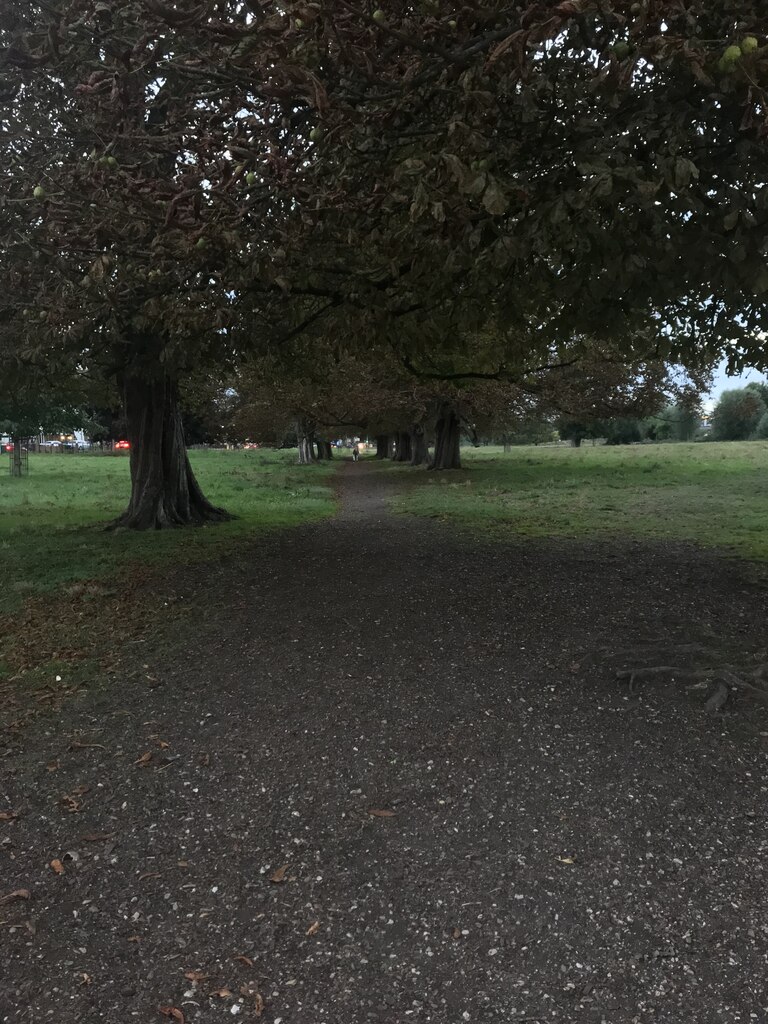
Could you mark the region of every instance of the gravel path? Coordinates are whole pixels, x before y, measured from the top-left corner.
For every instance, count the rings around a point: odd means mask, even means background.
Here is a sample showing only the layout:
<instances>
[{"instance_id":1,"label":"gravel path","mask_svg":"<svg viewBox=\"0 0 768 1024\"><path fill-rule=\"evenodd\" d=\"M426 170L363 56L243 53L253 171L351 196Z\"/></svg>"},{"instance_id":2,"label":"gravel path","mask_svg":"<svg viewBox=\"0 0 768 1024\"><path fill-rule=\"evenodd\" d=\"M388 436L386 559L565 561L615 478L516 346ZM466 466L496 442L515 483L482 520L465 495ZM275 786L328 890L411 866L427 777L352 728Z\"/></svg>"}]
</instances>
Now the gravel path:
<instances>
[{"instance_id":1,"label":"gravel path","mask_svg":"<svg viewBox=\"0 0 768 1024\"><path fill-rule=\"evenodd\" d=\"M58 721L30 729L27 746L0 761L0 813L21 812L0 829L0 1021L119 1022L256 1020L277 1024L451 1024L516 1021L698 1024L768 1021L767 802L768 722L753 708L706 715L695 697L669 683L649 685L634 695L584 656L589 651L651 639L683 641L694 624L748 640L764 636L767 586L734 562L683 547L565 542L473 543L436 524L387 514L387 473L366 462L340 467L341 513L334 520L271 538L183 584L201 609L195 629L173 656L147 656L142 677L67 706Z\"/></svg>"}]
</instances>

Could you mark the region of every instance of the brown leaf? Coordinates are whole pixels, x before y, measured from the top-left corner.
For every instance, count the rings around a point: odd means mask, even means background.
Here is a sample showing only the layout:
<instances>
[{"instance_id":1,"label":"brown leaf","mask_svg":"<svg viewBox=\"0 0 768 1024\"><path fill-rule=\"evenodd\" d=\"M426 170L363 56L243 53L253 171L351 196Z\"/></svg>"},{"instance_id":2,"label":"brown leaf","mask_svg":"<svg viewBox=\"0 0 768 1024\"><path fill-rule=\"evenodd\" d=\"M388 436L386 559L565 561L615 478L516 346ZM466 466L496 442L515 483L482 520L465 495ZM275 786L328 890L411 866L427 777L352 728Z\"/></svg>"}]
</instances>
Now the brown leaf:
<instances>
[{"instance_id":1,"label":"brown leaf","mask_svg":"<svg viewBox=\"0 0 768 1024\"><path fill-rule=\"evenodd\" d=\"M488 62L489 65L493 64L511 48L516 46L518 53L518 60L520 60L523 52L523 48L526 38L526 34L524 30L518 30L505 38L489 53Z\"/></svg>"},{"instance_id":2,"label":"brown leaf","mask_svg":"<svg viewBox=\"0 0 768 1024\"><path fill-rule=\"evenodd\" d=\"M30 899L30 891L27 889L17 889L0 898L0 904L4 904L14 899L21 899L26 900Z\"/></svg>"},{"instance_id":3,"label":"brown leaf","mask_svg":"<svg viewBox=\"0 0 768 1024\"><path fill-rule=\"evenodd\" d=\"M148 751L141 755L141 757L136 760L133 764L140 766L145 766L151 762L152 758L152 753Z\"/></svg>"},{"instance_id":4,"label":"brown leaf","mask_svg":"<svg viewBox=\"0 0 768 1024\"><path fill-rule=\"evenodd\" d=\"M19 817L21 812L17 811L12 811L8 812L2 811L4 812L0 812L0 821L11 821L15 820Z\"/></svg>"},{"instance_id":5,"label":"brown leaf","mask_svg":"<svg viewBox=\"0 0 768 1024\"><path fill-rule=\"evenodd\" d=\"M175 1020L180 1024L184 1024L185 1019L182 1011L176 1007L168 1006L161 1006L158 1011L164 1015Z\"/></svg>"},{"instance_id":6,"label":"brown leaf","mask_svg":"<svg viewBox=\"0 0 768 1024\"><path fill-rule=\"evenodd\" d=\"M86 743L75 740L70 744L69 749L74 750L89 749L91 748L104 750L108 749L104 745L96 743Z\"/></svg>"},{"instance_id":7,"label":"brown leaf","mask_svg":"<svg viewBox=\"0 0 768 1024\"><path fill-rule=\"evenodd\" d=\"M308 936L312 936L318 932L320 928L320 923L318 919L310 925L305 934Z\"/></svg>"},{"instance_id":8,"label":"brown leaf","mask_svg":"<svg viewBox=\"0 0 768 1024\"><path fill-rule=\"evenodd\" d=\"M564 0L555 10L556 13L564 17L576 16L582 13L584 9L584 5L583 0Z\"/></svg>"},{"instance_id":9,"label":"brown leaf","mask_svg":"<svg viewBox=\"0 0 768 1024\"><path fill-rule=\"evenodd\" d=\"M56 874L60 875L64 873L65 869L60 859L54 859L50 862L50 866Z\"/></svg>"},{"instance_id":10,"label":"brown leaf","mask_svg":"<svg viewBox=\"0 0 768 1024\"><path fill-rule=\"evenodd\" d=\"M171 744L169 742L162 740L158 740L158 744L161 749L166 749L170 748Z\"/></svg>"},{"instance_id":11,"label":"brown leaf","mask_svg":"<svg viewBox=\"0 0 768 1024\"><path fill-rule=\"evenodd\" d=\"M254 961L250 958L244 955L236 955L233 959L241 962L245 964L250 967L254 967Z\"/></svg>"},{"instance_id":12,"label":"brown leaf","mask_svg":"<svg viewBox=\"0 0 768 1024\"><path fill-rule=\"evenodd\" d=\"M59 769L60 765L59 761L50 761L46 766L47 772L53 772Z\"/></svg>"},{"instance_id":13,"label":"brown leaf","mask_svg":"<svg viewBox=\"0 0 768 1024\"><path fill-rule=\"evenodd\" d=\"M81 837L83 842L96 842L107 841L115 837L116 833L112 832L113 833L89 833L85 834Z\"/></svg>"},{"instance_id":14,"label":"brown leaf","mask_svg":"<svg viewBox=\"0 0 768 1024\"><path fill-rule=\"evenodd\" d=\"M66 794L61 797L60 803L66 808L69 813L75 813L79 812L82 806L82 802L76 799L73 795Z\"/></svg>"},{"instance_id":15,"label":"brown leaf","mask_svg":"<svg viewBox=\"0 0 768 1024\"><path fill-rule=\"evenodd\" d=\"M452 930L452 937L455 941L456 940L460 939L461 935L459 928L455 927Z\"/></svg>"},{"instance_id":16,"label":"brown leaf","mask_svg":"<svg viewBox=\"0 0 768 1024\"><path fill-rule=\"evenodd\" d=\"M127 940L128 942L137 943L141 941L141 937L138 935L132 935L134 936L130 936Z\"/></svg>"},{"instance_id":17,"label":"brown leaf","mask_svg":"<svg viewBox=\"0 0 768 1024\"><path fill-rule=\"evenodd\" d=\"M226 988L222 988L211 993L211 995L219 996L221 998L228 998L234 995L232 991Z\"/></svg>"},{"instance_id":18,"label":"brown leaf","mask_svg":"<svg viewBox=\"0 0 768 1024\"><path fill-rule=\"evenodd\" d=\"M373 816L384 818L390 818L395 816L395 812L391 810L379 809L369 809L368 813Z\"/></svg>"},{"instance_id":19,"label":"brown leaf","mask_svg":"<svg viewBox=\"0 0 768 1024\"><path fill-rule=\"evenodd\" d=\"M265 1003L263 998L260 993L256 993L254 997L253 1015L256 1017L260 1017L265 1009Z\"/></svg>"},{"instance_id":20,"label":"brown leaf","mask_svg":"<svg viewBox=\"0 0 768 1024\"><path fill-rule=\"evenodd\" d=\"M85 972L80 972L81 986L90 986L93 980L91 976Z\"/></svg>"},{"instance_id":21,"label":"brown leaf","mask_svg":"<svg viewBox=\"0 0 768 1024\"><path fill-rule=\"evenodd\" d=\"M285 881L286 875L289 867L288 863L277 869L270 877L270 881L277 884Z\"/></svg>"},{"instance_id":22,"label":"brown leaf","mask_svg":"<svg viewBox=\"0 0 768 1024\"><path fill-rule=\"evenodd\" d=\"M207 979L209 976L201 972L197 971L189 971L184 973L184 977L191 981L196 982L196 983Z\"/></svg>"}]
</instances>

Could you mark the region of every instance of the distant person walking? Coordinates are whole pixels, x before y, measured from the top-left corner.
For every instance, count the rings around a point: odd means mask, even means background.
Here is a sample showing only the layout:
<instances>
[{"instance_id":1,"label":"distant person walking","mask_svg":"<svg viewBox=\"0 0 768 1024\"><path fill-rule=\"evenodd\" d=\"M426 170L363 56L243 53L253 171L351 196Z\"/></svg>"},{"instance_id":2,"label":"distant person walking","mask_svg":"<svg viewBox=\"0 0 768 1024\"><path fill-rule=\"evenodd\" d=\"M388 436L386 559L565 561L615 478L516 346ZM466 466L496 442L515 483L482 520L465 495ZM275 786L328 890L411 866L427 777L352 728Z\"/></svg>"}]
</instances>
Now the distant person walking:
<instances>
[{"instance_id":1,"label":"distant person walking","mask_svg":"<svg viewBox=\"0 0 768 1024\"><path fill-rule=\"evenodd\" d=\"M352 454L353 462L358 462L360 455L360 449L358 444L356 443L352 450Z\"/></svg>"}]
</instances>

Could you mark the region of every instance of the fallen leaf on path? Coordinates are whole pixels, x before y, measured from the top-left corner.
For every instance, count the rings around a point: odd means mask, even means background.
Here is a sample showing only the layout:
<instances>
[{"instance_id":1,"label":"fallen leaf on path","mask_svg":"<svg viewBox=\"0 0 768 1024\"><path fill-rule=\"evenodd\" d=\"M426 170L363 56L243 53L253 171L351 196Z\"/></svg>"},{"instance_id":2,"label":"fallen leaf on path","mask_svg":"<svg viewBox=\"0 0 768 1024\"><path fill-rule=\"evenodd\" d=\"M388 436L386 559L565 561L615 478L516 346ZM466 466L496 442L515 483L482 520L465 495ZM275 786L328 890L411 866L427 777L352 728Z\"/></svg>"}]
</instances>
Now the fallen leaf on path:
<instances>
[{"instance_id":1,"label":"fallen leaf on path","mask_svg":"<svg viewBox=\"0 0 768 1024\"><path fill-rule=\"evenodd\" d=\"M452 937L455 941L456 940L460 939L461 935L459 928L455 927L454 927L452 931Z\"/></svg>"},{"instance_id":2,"label":"fallen leaf on path","mask_svg":"<svg viewBox=\"0 0 768 1024\"><path fill-rule=\"evenodd\" d=\"M270 877L270 881L277 884L285 881L286 875L290 864L285 864L277 869Z\"/></svg>"},{"instance_id":3,"label":"fallen leaf on path","mask_svg":"<svg viewBox=\"0 0 768 1024\"><path fill-rule=\"evenodd\" d=\"M80 981L81 986L91 986L93 978L85 972L80 972L81 983Z\"/></svg>"},{"instance_id":4,"label":"fallen leaf on path","mask_svg":"<svg viewBox=\"0 0 768 1024\"><path fill-rule=\"evenodd\" d=\"M4 904L14 899L21 899L28 900L30 897L30 891L26 889L17 889L0 898L0 904Z\"/></svg>"},{"instance_id":5,"label":"fallen leaf on path","mask_svg":"<svg viewBox=\"0 0 768 1024\"><path fill-rule=\"evenodd\" d=\"M146 752L139 758L134 762L135 765L142 766L149 764L152 759L152 752Z\"/></svg>"},{"instance_id":6,"label":"fallen leaf on path","mask_svg":"<svg viewBox=\"0 0 768 1024\"><path fill-rule=\"evenodd\" d=\"M55 873L59 875L63 874L65 870L61 860L57 859L53 859L50 863L50 866Z\"/></svg>"},{"instance_id":7,"label":"fallen leaf on path","mask_svg":"<svg viewBox=\"0 0 768 1024\"><path fill-rule=\"evenodd\" d=\"M184 973L185 978L196 983L207 979L209 976L201 972L197 971L189 971Z\"/></svg>"},{"instance_id":8,"label":"fallen leaf on path","mask_svg":"<svg viewBox=\"0 0 768 1024\"><path fill-rule=\"evenodd\" d=\"M46 766L47 772L53 772L59 769L60 765L59 761L50 761Z\"/></svg>"},{"instance_id":9,"label":"fallen leaf on path","mask_svg":"<svg viewBox=\"0 0 768 1024\"><path fill-rule=\"evenodd\" d=\"M15 820L19 817L21 812L17 811L11 811L7 812L3 811L4 812L0 812L0 821L11 821Z\"/></svg>"},{"instance_id":10,"label":"fallen leaf on path","mask_svg":"<svg viewBox=\"0 0 768 1024\"><path fill-rule=\"evenodd\" d=\"M308 936L312 936L318 932L320 928L320 923L318 919L310 925L305 934Z\"/></svg>"},{"instance_id":11,"label":"fallen leaf on path","mask_svg":"<svg viewBox=\"0 0 768 1024\"><path fill-rule=\"evenodd\" d=\"M368 813L373 816L384 818L390 818L395 816L395 812L391 810L375 809L369 809Z\"/></svg>"},{"instance_id":12,"label":"fallen leaf on path","mask_svg":"<svg viewBox=\"0 0 768 1024\"><path fill-rule=\"evenodd\" d=\"M80 811L83 803L77 799L72 795L66 794L61 797L60 803L66 808L69 813L76 813Z\"/></svg>"},{"instance_id":13,"label":"fallen leaf on path","mask_svg":"<svg viewBox=\"0 0 768 1024\"><path fill-rule=\"evenodd\" d=\"M228 998L233 996L233 992L226 988L222 988L211 993L211 995L217 996L221 998Z\"/></svg>"},{"instance_id":14,"label":"fallen leaf on path","mask_svg":"<svg viewBox=\"0 0 768 1024\"><path fill-rule=\"evenodd\" d=\"M175 1020L180 1024L184 1024L185 1019L182 1011L176 1007L168 1006L161 1006L158 1011L164 1015Z\"/></svg>"},{"instance_id":15,"label":"fallen leaf on path","mask_svg":"<svg viewBox=\"0 0 768 1024\"><path fill-rule=\"evenodd\" d=\"M562 857L558 856L556 859L561 863L566 864L574 864L574 859L570 857Z\"/></svg>"},{"instance_id":16,"label":"fallen leaf on path","mask_svg":"<svg viewBox=\"0 0 768 1024\"><path fill-rule=\"evenodd\" d=\"M166 749L170 748L171 744L168 742L164 740L158 740L158 746L162 749Z\"/></svg>"},{"instance_id":17,"label":"fallen leaf on path","mask_svg":"<svg viewBox=\"0 0 768 1024\"><path fill-rule=\"evenodd\" d=\"M82 840L85 842L94 842L107 841L115 837L116 833L112 832L110 833L87 833L82 836Z\"/></svg>"},{"instance_id":18,"label":"fallen leaf on path","mask_svg":"<svg viewBox=\"0 0 768 1024\"><path fill-rule=\"evenodd\" d=\"M265 1009L265 1003L263 998L261 994L257 993L254 998L253 1015L256 1017L260 1017Z\"/></svg>"},{"instance_id":19,"label":"fallen leaf on path","mask_svg":"<svg viewBox=\"0 0 768 1024\"><path fill-rule=\"evenodd\" d=\"M127 941L133 943L137 943L141 941L141 937L138 935L133 935L128 938Z\"/></svg>"},{"instance_id":20,"label":"fallen leaf on path","mask_svg":"<svg viewBox=\"0 0 768 1024\"><path fill-rule=\"evenodd\" d=\"M96 743L90 743L78 741L77 740L72 742L69 747L70 750L92 749L99 749L104 750L108 749L104 745Z\"/></svg>"},{"instance_id":21,"label":"fallen leaf on path","mask_svg":"<svg viewBox=\"0 0 768 1024\"><path fill-rule=\"evenodd\" d=\"M250 958L244 955L236 955L233 959L241 962L245 964L250 967L254 967L254 961Z\"/></svg>"}]
</instances>

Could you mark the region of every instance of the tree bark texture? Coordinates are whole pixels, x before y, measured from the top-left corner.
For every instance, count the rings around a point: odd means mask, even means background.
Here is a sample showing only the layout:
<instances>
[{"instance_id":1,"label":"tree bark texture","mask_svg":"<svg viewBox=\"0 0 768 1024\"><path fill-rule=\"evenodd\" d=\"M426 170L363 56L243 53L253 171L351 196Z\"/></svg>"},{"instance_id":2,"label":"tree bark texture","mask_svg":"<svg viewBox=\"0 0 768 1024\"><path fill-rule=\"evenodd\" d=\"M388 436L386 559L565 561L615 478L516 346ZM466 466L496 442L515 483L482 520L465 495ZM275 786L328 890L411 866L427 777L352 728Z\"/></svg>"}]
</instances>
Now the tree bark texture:
<instances>
[{"instance_id":1,"label":"tree bark texture","mask_svg":"<svg viewBox=\"0 0 768 1024\"><path fill-rule=\"evenodd\" d=\"M212 505L204 496L191 469L186 450L178 401L178 387L175 381L166 376L151 380L140 376L127 376L121 381L130 451L131 496L127 509L111 526L142 530L223 522L233 518L228 512Z\"/></svg>"},{"instance_id":2,"label":"tree bark texture","mask_svg":"<svg viewBox=\"0 0 768 1024\"><path fill-rule=\"evenodd\" d=\"M315 454L313 446L314 436L311 426L307 421L300 419L297 423L298 453L298 463L302 465L312 464L315 460Z\"/></svg>"},{"instance_id":3,"label":"tree bark texture","mask_svg":"<svg viewBox=\"0 0 768 1024\"><path fill-rule=\"evenodd\" d=\"M12 454L11 475L14 477L22 477L22 441L20 437L13 436L12 440L13 448Z\"/></svg>"},{"instance_id":4,"label":"tree bark texture","mask_svg":"<svg viewBox=\"0 0 768 1024\"><path fill-rule=\"evenodd\" d=\"M460 420L455 408L446 402L441 408L440 413L436 426L436 437L434 457L430 468L436 470L461 469L460 448Z\"/></svg>"},{"instance_id":5,"label":"tree bark texture","mask_svg":"<svg viewBox=\"0 0 768 1024\"><path fill-rule=\"evenodd\" d=\"M411 457L410 461L412 466L429 465L430 459L427 443L425 430L422 424L412 424L410 437L411 441Z\"/></svg>"},{"instance_id":6,"label":"tree bark texture","mask_svg":"<svg viewBox=\"0 0 768 1024\"><path fill-rule=\"evenodd\" d=\"M391 454L391 439L389 435L377 435L376 440L376 458L381 460L390 458Z\"/></svg>"},{"instance_id":7,"label":"tree bark texture","mask_svg":"<svg viewBox=\"0 0 768 1024\"><path fill-rule=\"evenodd\" d=\"M401 431L396 434L394 462L410 462L411 456L411 436L409 432Z\"/></svg>"}]
</instances>

